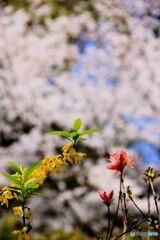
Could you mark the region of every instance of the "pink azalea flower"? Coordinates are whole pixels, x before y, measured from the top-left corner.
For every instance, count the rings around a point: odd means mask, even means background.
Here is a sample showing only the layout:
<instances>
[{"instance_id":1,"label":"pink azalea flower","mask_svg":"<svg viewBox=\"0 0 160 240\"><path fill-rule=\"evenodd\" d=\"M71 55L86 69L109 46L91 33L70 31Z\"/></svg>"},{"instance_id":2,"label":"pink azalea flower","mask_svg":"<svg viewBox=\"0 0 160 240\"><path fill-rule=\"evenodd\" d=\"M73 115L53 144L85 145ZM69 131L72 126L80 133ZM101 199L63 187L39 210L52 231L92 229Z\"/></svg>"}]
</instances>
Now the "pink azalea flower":
<instances>
[{"instance_id":1,"label":"pink azalea flower","mask_svg":"<svg viewBox=\"0 0 160 240\"><path fill-rule=\"evenodd\" d=\"M111 162L107 167L107 169L114 170L115 170L119 173L121 173L125 167L126 166L128 165L129 166L132 168L134 168L135 165L132 159L128 156L126 152L122 150L123 151L119 151L108 156L110 157L107 157L107 160Z\"/></svg>"}]
</instances>

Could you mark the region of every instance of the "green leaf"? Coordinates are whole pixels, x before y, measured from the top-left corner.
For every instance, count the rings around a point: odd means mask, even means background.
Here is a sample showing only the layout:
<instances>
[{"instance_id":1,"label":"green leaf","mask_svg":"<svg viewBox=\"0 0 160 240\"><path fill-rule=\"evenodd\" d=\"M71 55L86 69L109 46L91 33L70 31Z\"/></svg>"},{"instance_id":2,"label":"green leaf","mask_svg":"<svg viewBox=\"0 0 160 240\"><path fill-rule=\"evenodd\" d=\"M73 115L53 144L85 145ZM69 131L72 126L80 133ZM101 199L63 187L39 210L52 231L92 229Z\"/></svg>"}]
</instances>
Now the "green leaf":
<instances>
[{"instance_id":1,"label":"green leaf","mask_svg":"<svg viewBox=\"0 0 160 240\"><path fill-rule=\"evenodd\" d=\"M22 189L18 187L13 186L9 186L10 190L11 189L22 191Z\"/></svg>"},{"instance_id":2,"label":"green leaf","mask_svg":"<svg viewBox=\"0 0 160 240\"><path fill-rule=\"evenodd\" d=\"M13 187L10 186L9 188L10 188L12 192L17 192L15 193L21 194L22 193L22 189L21 188Z\"/></svg>"},{"instance_id":3,"label":"green leaf","mask_svg":"<svg viewBox=\"0 0 160 240\"><path fill-rule=\"evenodd\" d=\"M25 191L29 190L36 189L39 187L39 184L31 184L25 187L24 188Z\"/></svg>"},{"instance_id":4,"label":"green leaf","mask_svg":"<svg viewBox=\"0 0 160 240\"><path fill-rule=\"evenodd\" d=\"M83 121L79 118L75 120L73 124L74 128L75 133L76 132L80 130L79 129L81 128L83 122L81 122Z\"/></svg>"},{"instance_id":5,"label":"green leaf","mask_svg":"<svg viewBox=\"0 0 160 240\"><path fill-rule=\"evenodd\" d=\"M13 162L8 162L9 165L16 171L21 175L22 175L22 170L20 166Z\"/></svg>"},{"instance_id":6,"label":"green leaf","mask_svg":"<svg viewBox=\"0 0 160 240\"><path fill-rule=\"evenodd\" d=\"M70 135L70 133L65 131L51 131L53 132L49 132L49 134L52 134L65 137L69 137Z\"/></svg>"},{"instance_id":7,"label":"green leaf","mask_svg":"<svg viewBox=\"0 0 160 240\"><path fill-rule=\"evenodd\" d=\"M81 136L93 133L101 130L98 128L92 128L94 129L89 129L84 131L78 134Z\"/></svg>"},{"instance_id":8,"label":"green leaf","mask_svg":"<svg viewBox=\"0 0 160 240\"><path fill-rule=\"evenodd\" d=\"M12 190L12 192L16 193L17 196L20 197L22 196L22 192L21 192L17 190Z\"/></svg>"},{"instance_id":9,"label":"green leaf","mask_svg":"<svg viewBox=\"0 0 160 240\"><path fill-rule=\"evenodd\" d=\"M70 135L71 138L74 138L79 136L79 133L75 132L71 132Z\"/></svg>"},{"instance_id":10,"label":"green leaf","mask_svg":"<svg viewBox=\"0 0 160 240\"><path fill-rule=\"evenodd\" d=\"M26 186L31 183L35 182L41 178L32 178L30 179L25 182L25 186Z\"/></svg>"},{"instance_id":11,"label":"green leaf","mask_svg":"<svg viewBox=\"0 0 160 240\"><path fill-rule=\"evenodd\" d=\"M35 163L30 166L26 171L24 175L24 179L28 178L33 171L41 164L41 161L39 161Z\"/></svg>"},{"instance_id":12,"label":"green leaf","mask_svg":"<svg viewBox=\"0 0 160 240\"><path fill-rule=\"evenodd\" d=\"M7 173L3 173L4 176L13 182L17 184L20 184L20 180L15 176L11 175Z\"/></svg>"}]
</instances>

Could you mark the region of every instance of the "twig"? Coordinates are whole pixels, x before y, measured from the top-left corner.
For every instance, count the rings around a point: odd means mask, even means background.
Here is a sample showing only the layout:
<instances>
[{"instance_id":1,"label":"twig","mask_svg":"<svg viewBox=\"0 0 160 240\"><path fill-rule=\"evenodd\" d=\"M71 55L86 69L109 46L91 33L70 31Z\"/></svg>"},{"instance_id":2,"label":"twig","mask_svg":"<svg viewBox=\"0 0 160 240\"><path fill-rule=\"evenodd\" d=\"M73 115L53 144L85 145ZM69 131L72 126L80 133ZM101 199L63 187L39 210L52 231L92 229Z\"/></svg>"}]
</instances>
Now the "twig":
<instances>
[{"instance_id":1,"label":"twig","mask_svg":"<svg viewBox=\"0 0 160 240\"><path fill-rule=\"evenodd\" d=\"M23 216L22 215L23 224L24 228L26 226L26 222L25 211L25 205L23 200L22 204Z\"/></svg>"},{"instance_id":2,"label":"twig","mask_svg":"<svg viewBox=\"0 0 160 240\"><path fill-rule=\"evenodd\" d=\"M152 221L152 219L151 219L143 213L139 207L138 206L133 199L134 198L130 198L132 202L142 215L142 216L146 218L149 223L150 223L152 227L160 233L160 229L156 227L154 223Z\"/></svg>"},{"instance_id":3,"label":"twig","mask_svg":"<svg viewBox=\"0 0 160 240\"><path fill-rule=\"evenodd\" d=\"M125 232L127 228L128 222L128 212L126 200L126 195L124 183L124 179L122 177L122 183L123 191L123 195L122 193L123 199L124 209L124 211L122 207L122 209L124 212L124 227L123 232ZM123 240L125 239L125 235L123 235Z\"/></svg>"},{"instance_id":4,"label":"twig","mask_svg":"<svg viewBox=\"0 0 160 240\"><path fill-rule=\"evenodd\" d=\"M114 239L116 240L118 239L127 233L133 230L133 229L141 224L147 220L147 218L144 219L130 228L126 231L121 234Z\"/></svg>"},{"instance_id":5,"label":"twig","mask_svg":"<svg viewBox=\"0 0 160 240\"><path fill-rule=\"evenodd\" d=\"M133 199L134 198L130 198L132 202L142 215L144 217L148 219L148 218L142 211L138 206Z\"/></svg>"},{"instance_id":6,"label":"twig","mask_svg":"<svg viewBox=\"0 0 160 240\"><path fill-rule=\"evenodd\" d=\"M108 226L107 231L106 240L108 240L110 229L110 206L108 204L107 208L108 206Z\"/></svg>"},{"instance_id":7,"label":"twig","mask_svg":"<svg viewBox=\"0 0 160 240\"><path fill-rule=\"evenodd\" d=\"M148 210L148 218L150 218L150 212L151 214L150 207L150 185L148 182L148 187L147 196ZM147 240L151 239L150 238L150 235L148 234L147 236ZM148 224L148 233L150 232L150 227Z\"/></svg>"},{"instance_id":8,"label":"twig","mask_svg":"<svg viewBox=\"0 0 160 240\"><path fill-rule=\"evenodd\" d=\"M121 171L120 180L119 191L119 195L118 200L117 207L113 222L113 225L112 225L110 233L108 237L108 240L110 240L110 239L112 236L113 231L116 223L119 210L120 203L121 199L122 191L122 173Z\"/></svg>"},{"instance_id":9,"label":"twig","mask_svg":"<svg viewBox=\"0 0 160 240\"><path fill-rule=\"evenodd\" d=\"M160 221L160 215L158 205L157 198L154 188L153 183L150 178L149 181L152 192L153 195L156 208L158 220L159 223Z\"/></svg>"}]
</instances>

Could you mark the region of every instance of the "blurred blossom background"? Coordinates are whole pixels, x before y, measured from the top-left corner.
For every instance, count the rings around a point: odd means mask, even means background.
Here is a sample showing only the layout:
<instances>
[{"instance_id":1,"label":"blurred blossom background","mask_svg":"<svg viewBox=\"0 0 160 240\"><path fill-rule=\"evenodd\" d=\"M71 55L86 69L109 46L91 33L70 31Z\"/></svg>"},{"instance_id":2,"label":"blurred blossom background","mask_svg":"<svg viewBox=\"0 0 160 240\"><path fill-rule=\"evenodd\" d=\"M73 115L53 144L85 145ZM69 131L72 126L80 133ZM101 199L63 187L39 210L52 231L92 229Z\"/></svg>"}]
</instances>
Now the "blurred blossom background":
<instances>
[{"instance_id":1,"label":"blurred blossom background","mask_svg":"<svg viewBox=\"0 0 160 240\"><path fill-rule=\"evenodd\" d=\"M116 191L118 187L116 174L105 169L107 163L104 157L107 152L112 152L118 149L125 149L133 156L136 164L136 171L127 171L127 183L132 186L136 201L142 210L146 208L146 186L140 174L147 166L154 166L159 167L160 159L160 79L159 75L160 61L160 1L156 0L33 0L0 0L0 169L1 173L8 170L7 161L13 161L24 165L28 165L43 158L45 154L57 154L61 146L66 143L65 139L47 134L52 130L71 130L72 122L78 117L83 118L84 128L96 127L101 128L101 132L90 135L79 149L88 153L88 157L83 160L81 165L74 165L57 177L50 176L42 191L42 195L34 197L28 201L33 211L32 223L34 230L34 239L53 239L86 240L91 239L106 228L106 209L98 195L98 191ZM7 229L14 227L14 221L10 216L6 215L2 218L5 208L1 207L1 218L0 239L12 239ZM6 185L6 179L0 174L0 187ZM117 226L121 226L121 220Z\"/></svg>"}]
</instances>

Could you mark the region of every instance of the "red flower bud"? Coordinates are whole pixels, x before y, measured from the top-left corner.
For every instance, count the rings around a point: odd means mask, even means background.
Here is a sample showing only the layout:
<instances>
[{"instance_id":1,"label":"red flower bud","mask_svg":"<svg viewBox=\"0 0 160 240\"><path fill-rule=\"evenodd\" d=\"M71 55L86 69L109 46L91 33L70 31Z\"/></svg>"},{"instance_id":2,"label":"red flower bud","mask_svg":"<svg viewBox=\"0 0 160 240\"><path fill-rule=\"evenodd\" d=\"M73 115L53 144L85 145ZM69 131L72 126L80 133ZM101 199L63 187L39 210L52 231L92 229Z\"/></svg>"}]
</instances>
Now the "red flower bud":
<instances>
[{"instance_id":1,"label":"red flower bud","mask_svg":"<svg viewBox=\"0 0 160 240\"><path fill-rule=\"evenodd\" d=\"M113 195L113 190L109 193L103 192L99 192L99 194L101 198L104 202L105 204L110 205L111 203L111 202Z\"/></svg>"}]
</instances>

